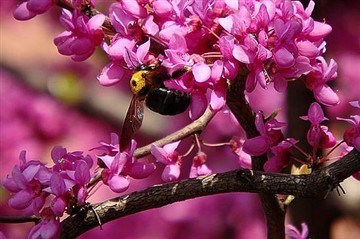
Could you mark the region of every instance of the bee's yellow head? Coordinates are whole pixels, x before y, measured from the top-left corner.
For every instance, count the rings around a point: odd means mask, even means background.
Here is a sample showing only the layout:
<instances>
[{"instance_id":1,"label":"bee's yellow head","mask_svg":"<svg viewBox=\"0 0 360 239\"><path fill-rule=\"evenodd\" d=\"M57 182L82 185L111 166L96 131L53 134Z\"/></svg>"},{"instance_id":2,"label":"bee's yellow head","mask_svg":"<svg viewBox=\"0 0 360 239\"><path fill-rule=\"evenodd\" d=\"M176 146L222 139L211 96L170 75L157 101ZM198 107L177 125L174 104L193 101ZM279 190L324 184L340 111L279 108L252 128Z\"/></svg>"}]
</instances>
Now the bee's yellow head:
<instances>
[{"instance_id":1,"label":"bee's yellow head","mask_svg":"<svg viewBox=\"0 0 360 239\"><path fill-rule=\"evenodd\" d=\"M130 86L131 90L134 95L138 95L141 90L146 86L146 81L145 76L147 73L147 71L145 70L139 70L141 71L136 71L132 76L131 80L130 81Z\"/></svg>"}]
</instances>

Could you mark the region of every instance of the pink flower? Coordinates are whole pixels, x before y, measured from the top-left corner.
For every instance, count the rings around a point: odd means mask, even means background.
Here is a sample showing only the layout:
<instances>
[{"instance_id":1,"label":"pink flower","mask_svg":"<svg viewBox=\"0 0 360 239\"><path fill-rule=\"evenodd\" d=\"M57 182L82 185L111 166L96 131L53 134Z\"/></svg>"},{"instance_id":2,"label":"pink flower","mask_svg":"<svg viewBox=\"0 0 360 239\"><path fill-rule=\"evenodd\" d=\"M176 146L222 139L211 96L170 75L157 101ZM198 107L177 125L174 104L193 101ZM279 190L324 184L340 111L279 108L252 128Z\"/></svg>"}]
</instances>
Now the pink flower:
<instances>
[{"instance_id":1,"label":"pink flower","mask_svg":"<svg viewBox=\"0 0 360 239\"><path fill-rule=\"evenodd\" d=\"M297 47L295 44L295 39L300 35L301 31L301 23L294 19L295 20L284 21L278 18L274 20L274 29L278 37L279 37L275 47L272 52L273 52L275 62L279 68L288 68L295 64L295 59L294 54L295 56L299 53Z\"/></svg>"},{"instance_id":2,"label":"pink flower","mask_svg":"<svg viewBox=\"0 0 360 239\"><path fill-rule=\"evenodd\" d=\"M192 178L200 176L203 176L211 174L212 172L206 165L207 155L203 152L199 152L193 159L192 165L191 166L190 173L189 177Z\"/></svg>"},{"instance_id":3,"label":"pink flower","mask_svg":"<svg viewBox=\"0 0 360 239\"><path fill-rule=\"evenodd\" d=\"M130 148L120 153L119 150L118 136L112 132L111 136L111 140L110 144L101 142L101 146L92 149L101 150L105 152L97 157L101 160L99 164L100 167L104 168L102 172L102 179L105 184L109 186L112 191L117 192L121 192L125 191L129 187L129 183L128 176L138 179L142 179L147 177L153 173L156 168L154 164L146 162L141 162L137 160L133 157L134 152L136 148L136 142L132 140Z\"/></svg>"},{"instance_id":4,"label":"pink flower","mask_svg":"<svg viewBox=\"0 0 360 239\"><path fill-rule=\"evenodd\" d=\"M28 237L30 239L35 239L39 238L46 239L51 239L58 238L60 234L60 226L59 219L56 219L55 215L52 212L49 208L44 208L42 212L41 213L41 219L40 223L36 224L31 230Z\"/></svg>"},{"instance_id":5,"label":"pink flower","mask_svg":"<svg viewBox=\"0 0 360 239\"><path fill-rule=\"evenodd\" d=\"M263 115L261 111L256 114L255 123L256 127L260 134L261 135L250 139L248 139L244 142L243 147L243 151L251 155L258 156L263 154L267 152L271 146L275 145L282 140L283 136L282 131L278 128L285 126L285 123L278 122L276 119L271 119L264 123Z\"/></svg>"},{"instance_id":6,"label":"pink flower","mask_svg":"<svg viewBox=\"0 0 360 239\"><path fill-rule=\"evenodd\" d=\"M339 103L339 98L335 92L326 84L337 77L337 64L332 58L330 61L329 66L323 57L319 56L317 59L318 63L313 66L313 71L309 73L306 77L306 87L312 90L315 98L321 104L333 106Z\"/></svg>"},{"instance_id":7,"label":"pink flower","mask_svg":"<svg viewBox=\"0 0 360 239\"><path fill-rule=\"evenodd\" d=\"M150 41L145 42L138 47L135 52L132 51L135 46L135 41L128 38L123 38L119 36L113 38L110 44L104 43L102 44L104 50L108 55L112 62L105 66L102 71L97 78L101 84L105 86L109 86L113 85L117 83L121 80L125 78L129 78L131 73L128 69L136 69L140 65L145 64L154 59L149 53ZM125 63L127 66L123 67Z\"/></svg>"},{"instance_id":8,"label":"pink flower","mask_svg":"<svg viewBox=\"0 0 360 239\"><path fill-rule=\"evenodd\" d=\"M66 206L70 203L68 198L76 196L77 201L77 205L83 205L88 195L86 185L90 180L90 169L93 163L92 159L89 155L85 156L79 151L68 153L66 149L59 146L53 148L51 154L52 158L55 163L53 167L53 173L51 177L49 187L44 189L45 192L56 195L54 199L53 197L51 208L56 216L62 216Z\"/></svg>"},{"instance_id":9,"label":"pink flower","mask_svg":"<svg viewBox=\"0 0 360 239\"><path fill-rule=\"evenodd\" d=\"M180 142L181 141L177 141L166 145L162 148L159 147L154 144L151 145L151 154L156 158L157 162L160 162L166 165L163 171L162 176L162 180L167 182L172 181L174 181L178 179L180 175L180 172L181 158L178 153L178 152L174 150L177 148Z\"/></svg>"},{"instance_id":10,"label":"pink flower","mask_svg":"<svg viewBox=\"0 0 360 239\"><path fill-rule=\"evenodd\" d=\"M292 154L290 149L293 145L297 143L297 141L293 139L288 139L281 142L275 146L271 147L271 151L273 155L268 160L264 165L264 170L268 172L274 172L278 173L289 164Z\"/></svg>"},{"instance_id":11,"label":"pink flower","mask_svg":"<svg viewBox=\"0 0 360 239\"><path fill-rule=\"evenodd\" d=\"M328 148L333 147L336 143L335 137L334 137L332 133L328 131L328 127L326 126L320 125L321 122L328 119L324 116L324 115L323 111L318 103L315 102L311 104L309 108L308 114L309 115L300 117L301 119L310 121L311 123L310 128L307 133L307 139L310 145L314 147L315 148Z\"/></svg>"},{"instance_id":12,"label":"pink flower","mask_svg":"<svg viewBox=\"0 0 360 239\"><path fill-rule=\"evenodd\" d=\"M338 120L342 120L352 124L352 127L348 129L345 131L343 136L344 140L348 146L353 146L356 150L360 151L360 115L352 115L351 114L350 119L348 119L337 117ZM360 101L352 101L354 102L350 102L352 106L357 107L355 108L360 108Z\"/></svg>"},{"instance_id":13,"label":"pink flower","mask_svg":"<svg viewBox=\"0 0 360 239\"><path fill-rule=\"evenodd\" d=\"M52 149L51 153L51 157L55 165L53 166L53 170L58 172L63 171L69 170L74 171L76 168L78 160L79 161L83 161L87 163L88 168L91 168L93 164L93 159L88 155L84 156L82 151L78 151L70 152L68 153L66 149L61 146L56 146Z\"/></svg>"},{"instance_id":14,"label":"pink flower","mask_svg":"<svg viewBox=\"0 0 360 239\"><path fill-rule=\"evenodd\" d=\"M238 159L240 166L240 167L245 168L251 169L252 168L251 155L248 154L243 151L243 143L246 141L238 137L234 136L230 141L230 145L233 152L238 155Z\"/></svg>"},{"instance_id":15,"label":"pink flower","mask_svg":"<svg viewBox=\"0 0 360 239\"><path fill-rule=\"evenodd\" d=\"M15 19L20 20L28 20L36 16L37 15L45 13L54 4L53 0L30 0L22 2L13 12Z\"/></svg>"},{"instance_id":16,"label":"pink flower","mask_svg":"<svg viewBox=\"0 0 360 239\"><path fill-rule=\"evenodd\" d=\"M130 36L133 34L138 34L138 32L131 30L138 27L137 20L146 18L148 14L145 7L139 4L139 1L133 0L129 0L127 1L123 1L114 3L110 5L109 11L109 15L111 23L115 30L123 36Z\"/></svg>"},{"instance_id":17,"label":"pink flower","mask_svg":"<svg viewBox=\"0 0 360 239\"><path fill-rule=\"evenodd\" d=\"M254 90L258 81L262 87L266 89L266 85L269 80L264 67L264 62L272 56L272 54L270 51L260 44L252 37L248 35L244 40L244 45L235 45L233 51L233 57L243 63L248 64L248 68L250 71L246 80L246 91L250 92Z\"/></svg>"},{"instance_id":18,"label":"pink flower","mask_svg":"<svg viewBox=\"0 0 360 239\"><path fill-rule=\"evenodd\" d=\"M302 223L301 226L301 232L294 226L290 224L286 225L286 234L292 239L307 239L309 231L308 232L308 227L306 223Z\"/></svg>"},{"instance_id":19,"label":"pink flower","mask_svg":"<svg viewBox=\"0 0 360 239\"><path fill-rule=\"evenodd\" d=\"M12 171L12 177L4 180L4 187L11 192L15 194L9 199L9 205L16 209L22 209L26 215L39 215L39 211L43 206L45 202L46 194L41 190L48 185L49 185L51 173L43 164L37 161L32 161L26 162L26 152L22 151L19 158L20 160L20 166L15 166Z\"/></svg>"},{"instance_id":20,"label":"pink flower","mask_svg":"<svg viewBox=\"0 0 360 239\"><path fill-rule=\"evenodd\" d=\"M60 175L60 173L54 173L51 178L50 181L50 186L51 192L56 196L53 200L52 198L51 208L55 215L56 216L61 217L63 214L68 203L67 196L69 196L67 194L68 190L74 185L66 185L64 180Z\"/></svg>"},{"instance_id":21,"label":"pink flower","mask_svg":"<svg viewBox=\"0 0 360 239\"><path fill-rule=\"evenodd\" d=\"M121 175L121 173L128 158L125 152L121 153L117 153L114 157L107 155L99 157L99 159L103 161L107 168L105 168L102 172L102 179L104 183L105 184L109 186L111 190L117 193L119 193L123 192L127 190L129 186L129 181L125 175Z\"/></svg>"},{"instance_id":22,"label":"pink flower","mask_svg":"<svg viewBox=\"0 0 360 239\"><path fill-rule=\"evenodd\" d=\"M54 39L54 43L58 48L59 53L65 55L70 56L75 61L83 61L92 55L96 47L100 45L103 40L103 33L101 27L105 20L105 16L101 14L98 14L89 19L87 16L83 15L79 12L75 11L71 12L63 8L62 14L60 18L61 23L65 26L67 30L60 34Z\"/></svg>"}]
</instances>

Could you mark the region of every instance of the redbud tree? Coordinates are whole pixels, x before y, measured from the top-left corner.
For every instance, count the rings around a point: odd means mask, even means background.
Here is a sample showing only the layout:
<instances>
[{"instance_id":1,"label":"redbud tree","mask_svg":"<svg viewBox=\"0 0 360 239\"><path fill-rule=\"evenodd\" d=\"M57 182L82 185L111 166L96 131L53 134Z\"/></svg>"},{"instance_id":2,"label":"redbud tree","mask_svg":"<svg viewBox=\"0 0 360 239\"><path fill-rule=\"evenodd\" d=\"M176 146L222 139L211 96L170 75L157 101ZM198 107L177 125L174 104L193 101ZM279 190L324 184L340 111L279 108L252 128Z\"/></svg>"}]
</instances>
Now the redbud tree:
<instances>
[{"instance_id":1,"label":"redbud tree","mask_svg":"<svg viewBox=\"0 0 360 239\"><path fill-rule=\"evenodd\" d=\"M64 31L53 39L59 53L76 62L82 62L101 55L95 54L98 48L107 59L106 65L98 65L99 73L96 77L100 85L129 92L129 80L140 67L155 64L165 68L169 77L161 84L169 92L184 92L192 98L185 114L170 117L166 122L172 128L172 132L154 141L141 140L141 129L132 137L127 148L119 147L120 129L105 140L99 137L100 144L70 151L64 146L54 145L50 154L51 164L27 158L25 149L19 153L19 160L1 184L10 194L8 206L21 211L21 217L1 216L0 221L6 223L34 222L27 238L75 238L95 227L110 231L106 223L136 213L189 199L216 194L247 192L256 193L260 199L267 238L308 238L310 228L303 222L299 228L284 222L287 208L295 198L325 197L334 190L342 194L346 189L339 184L348 177L360 178L360 114L338 115L334 119L348 125L339 138L329 127L325 107L337 106L342 99L332 85L337 78L338 63L333 59L325 57L326 49L325 39L333 28L323 20L315 20L312 15L316 2L310 1L305 7L300 1L280 0L120 0L110 4L108 9L104 9L100 1L84 0L28 0L17 5L12 15L18 20L29 20L56 8L62 10L58 20ZM307 127L302 138L292 134L290 118L291 105L275 99L280 95L292 94L294 85L310 93L313 100L307 106L307 113L291 116L305 122ZM90 199L100 187L105 187L117 194L116 197L90 204ZM237 166L231 170L217 171L216 164L227 164L235 159ZM130 186L135 181L150 181L146 189L135 191ZM360 108L360 100L355 95L348 103L354 110ZM211 237L207 235L204 227L200 234L207 238L225 238L226 233ZM249 232L248 236L238 233L237 238L257 238ZM165 127L162 123L153 122L151 128ZM204 221L212 213L201 212ZM301 96L295 100L301 103L307 101ZM241 201L234 200L229 210ZM121 104L119 108L127 109L129 105ZM25 43L25 39L18 39L19 44ZM172 212L174 218L181 212Z\"/></svg>"}]
</instances>

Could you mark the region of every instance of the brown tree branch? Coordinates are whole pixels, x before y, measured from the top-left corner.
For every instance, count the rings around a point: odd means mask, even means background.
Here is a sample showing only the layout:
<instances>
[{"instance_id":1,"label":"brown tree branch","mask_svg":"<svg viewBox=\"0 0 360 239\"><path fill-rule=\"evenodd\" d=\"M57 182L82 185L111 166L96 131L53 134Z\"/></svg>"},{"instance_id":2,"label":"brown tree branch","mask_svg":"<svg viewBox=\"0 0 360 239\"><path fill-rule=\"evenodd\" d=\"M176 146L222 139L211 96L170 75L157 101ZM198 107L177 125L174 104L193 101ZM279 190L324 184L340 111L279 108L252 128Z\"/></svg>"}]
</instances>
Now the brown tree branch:
<instances>
[{"instance_id":1,"label":"brown tree branch","mask_svg":"<svg viewBox=\"0 0 360 239\"><path fill-rule=\"evenodd\" d=\"M181 129L163 138L152 143L142 147L135 150L134 155L134 157L139 158L144 156L150 153L150 149L152 144L156 144L157 146L161 147L165 145L185 138L191 135L202 131L207 125L216 113L210 110L210 108L207 108L203 115L199 118Z\"/></svg>"},{"instance_id":2,"label":"brown tree branch","mask_svg":"<svg viewBox=\"0 0 360 239\"><path fill-rule=\"evenodd\" d=\"M109 200L92 206L92 209L87 207L86 209L79 213L66 218L61 224L62 230L61 238L74 238L91 229L99 225L94 210L98 215L102 224L129 215L150 209L164 206L172 203L203 196L232 192L248 192L266 194L272 195L277 194L294 195L298 197L314 197L326 194L330 190L334 189L338 184L351 175L360 170L360 153L354 149L340 160L320 170L315 171L309 175L300 175L276 174L259 171L254 171L247 169L243 169L201 177L183 180L178 182L170 183L154 186L144 190L135 192L115 198Z\"/></svg>"},{"instance_id":3,"label":"brown tree branch","mask_svg":"<svg viewBox=\"0 0 360 239\"><path fill-rule=\"evenodd\" d=\"M255 114L252 110L247 101L244 94L247 74L249 73L245 66L244 66L236 79L232 80L228 88L227 95L227 104L230 109L246 133L248 139L259 135L255 125ZM266 218L267 226L267 239L281 239L285 238L285 228L284 224L285 216L285 212L274 195L266 194L259 194ZM266 154L252 158L252 166L254 170L263 171L263 166L267 159Z\"/></svg>"}]
</instances>

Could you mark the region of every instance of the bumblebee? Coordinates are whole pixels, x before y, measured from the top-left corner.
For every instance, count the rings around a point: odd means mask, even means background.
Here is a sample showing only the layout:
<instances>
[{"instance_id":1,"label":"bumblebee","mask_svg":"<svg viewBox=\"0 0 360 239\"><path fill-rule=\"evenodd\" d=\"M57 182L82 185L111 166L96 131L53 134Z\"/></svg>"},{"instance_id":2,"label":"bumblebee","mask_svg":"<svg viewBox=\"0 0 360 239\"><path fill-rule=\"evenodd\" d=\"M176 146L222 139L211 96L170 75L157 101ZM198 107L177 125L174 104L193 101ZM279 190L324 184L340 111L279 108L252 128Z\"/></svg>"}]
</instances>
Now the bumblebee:
<instances>
[{"instance_id":1,"label":"bumblebee","mask_svg":"<svg viewBox=\"0 0 360 239\"><path fill-rule=\"evenodd\" d=\"M135 133L141 126L144 115L144 103L149 109L162 115L175 115L184 112L190 104L191 98L188 93L166 88L164 84L164 81L177 78L189 71L191 67L185 67L176 71L171 76L165 67L161 65L161 61L156 61L155 63L148 65L142 64L135 69L130 80L130 88L133 94L132 100L128 109L122 130L120 140L120 152L124 151L129 145Z\"/></svg>"}]
</instances>

